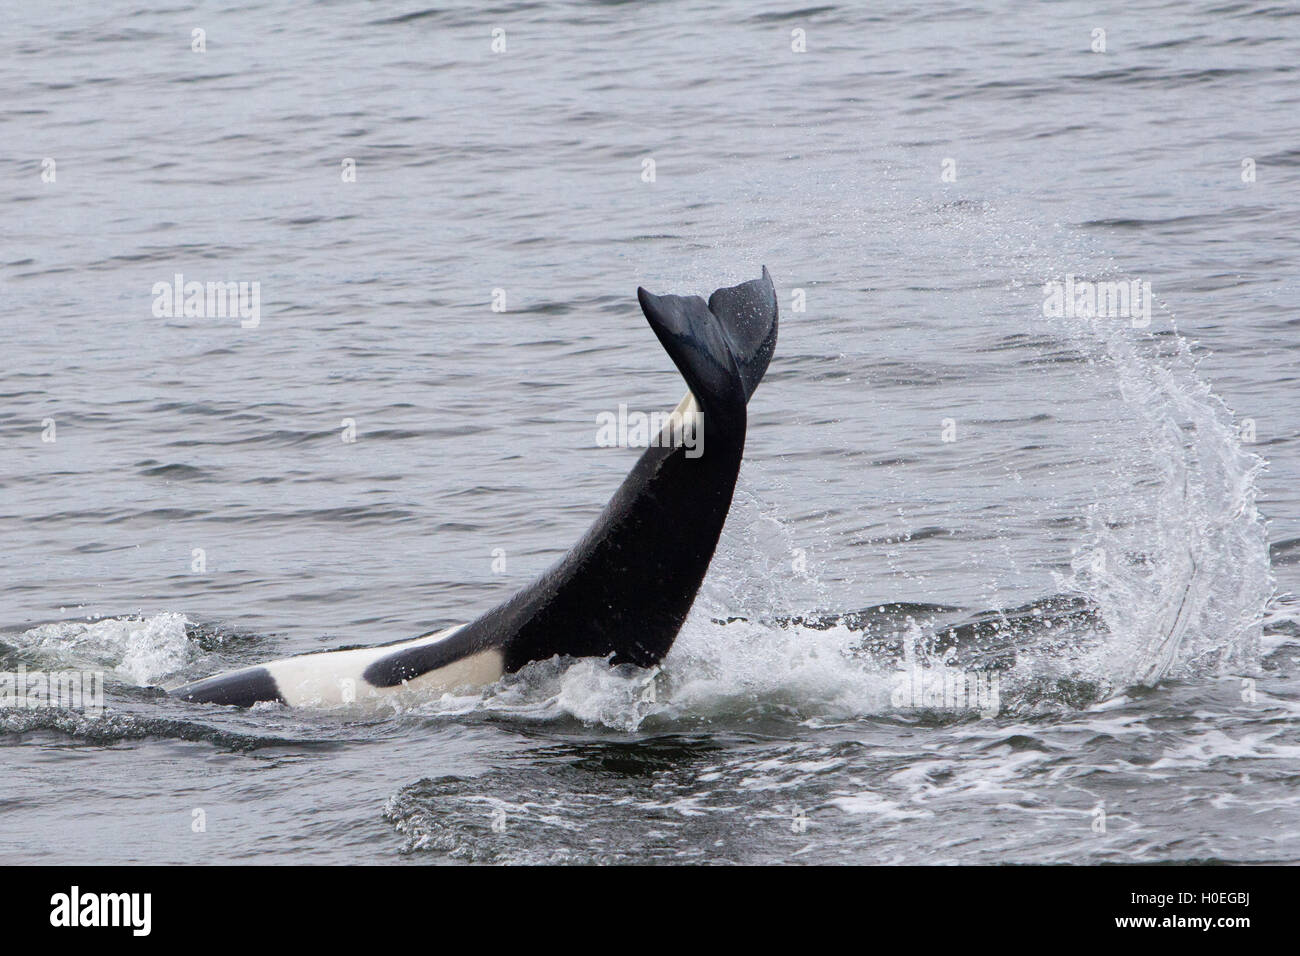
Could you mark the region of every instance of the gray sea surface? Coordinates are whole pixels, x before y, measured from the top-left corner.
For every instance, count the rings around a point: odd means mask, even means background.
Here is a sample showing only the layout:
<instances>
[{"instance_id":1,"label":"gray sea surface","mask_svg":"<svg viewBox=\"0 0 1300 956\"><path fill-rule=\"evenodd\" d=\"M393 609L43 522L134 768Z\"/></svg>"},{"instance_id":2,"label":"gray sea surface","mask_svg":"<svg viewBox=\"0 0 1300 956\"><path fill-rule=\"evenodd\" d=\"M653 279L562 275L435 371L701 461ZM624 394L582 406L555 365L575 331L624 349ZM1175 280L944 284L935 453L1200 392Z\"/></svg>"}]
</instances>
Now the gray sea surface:
<instances>
[{"instance_id":1,"label":"gray sea surface","mask_svg":"<svg viewBox=\"0 0 1300 956\"><path fill-rule=\"evenodd\" d=\"M592 863L1296 862L1300 857L1300 460L1300 140L1300 6L1283 2L641 3L306 2L29 4L0 0L0 671L104 673L104 712L0 705L0 862ZM699 294L772 271L782 311L777 355L751 403L746 459L722 542L693 614L658 672L588 660L539 663L491 688L376 713L223 708L168 699L159 688L279 656L404 638L470 619L525 585L579 539L639 454L596 442L601 412L670 410L685 388L639 312L634 289ZM1051 315L1050 282L1149 287L1130 315ZM187 314L164 307L175 279L249 284L246 314ZM913 693L919 676L997 691L992 708Z\"/></svg>"}]
</instances>

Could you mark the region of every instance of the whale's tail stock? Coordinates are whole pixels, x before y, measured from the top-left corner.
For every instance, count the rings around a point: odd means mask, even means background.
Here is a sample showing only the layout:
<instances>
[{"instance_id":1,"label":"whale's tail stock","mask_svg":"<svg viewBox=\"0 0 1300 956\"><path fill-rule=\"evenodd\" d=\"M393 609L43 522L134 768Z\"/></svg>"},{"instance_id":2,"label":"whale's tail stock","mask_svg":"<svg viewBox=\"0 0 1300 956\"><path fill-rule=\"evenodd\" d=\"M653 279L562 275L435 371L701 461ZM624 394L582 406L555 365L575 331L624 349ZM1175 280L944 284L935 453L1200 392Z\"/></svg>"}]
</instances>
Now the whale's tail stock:
<instances>
[{"instance_id":1,"label":"whale's tail stock","mask_svg":"<svg viewBox=\"0 0 1300 956\"><path fill-rule=\"evenodd\" d=\"M202 680L177 689L172 694L191 701L247 705L276 700L294 706L325 706L379 699L408 691L437 695L459 688L485 685L532 662L559 656L609 658L612 662L651 666L667 653L686 618L708 568L729 509L745 443L746 403L763 377L775 349L778 321L776 291L765 266L759 279L715 291L707 301L697 296L655 295L638 288L638 298L646 318L691 390L644 452L588 532L557 564L514 596L466 625L395 644L298 656ZM685 416L694 416L708 440L700 445L661 440L668 434L681 435Z\"/></svg>"}]
</instances>

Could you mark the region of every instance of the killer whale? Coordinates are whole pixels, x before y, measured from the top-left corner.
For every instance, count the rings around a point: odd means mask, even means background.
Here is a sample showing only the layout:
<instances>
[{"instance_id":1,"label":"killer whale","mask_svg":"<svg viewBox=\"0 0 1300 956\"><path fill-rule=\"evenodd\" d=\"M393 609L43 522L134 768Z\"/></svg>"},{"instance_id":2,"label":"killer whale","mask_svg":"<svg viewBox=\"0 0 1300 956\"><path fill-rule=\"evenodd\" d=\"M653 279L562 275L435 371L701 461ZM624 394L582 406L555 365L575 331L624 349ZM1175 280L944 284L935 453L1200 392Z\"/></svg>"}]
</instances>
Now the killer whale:
<instances>
[{"instance_id":1,"label":"killer whale","mask_svg":"<svg viewBox=\"0 0 1300 956\"><path fill-rule=\"evenodd\" d=\"M776 346L778 315L775 289L765 266L759 279L716 290L707 301L697 296L654 295L638 287L638 301L649 324L689 388L659 435L679 435L688 415L708 426L702 454L671 441L651 442L589 530L560 561L517 594L467 624L396 643L301 655L212 676L174 689L171 694L186 701L244 706L273 701L295 707L328 707L488 685L530 663L558 656L607 658L613 663L651 667L668 652L692 605L710 563L729 510L744 450L748 401L763 377Z\"/></svg>"}]
</instances>

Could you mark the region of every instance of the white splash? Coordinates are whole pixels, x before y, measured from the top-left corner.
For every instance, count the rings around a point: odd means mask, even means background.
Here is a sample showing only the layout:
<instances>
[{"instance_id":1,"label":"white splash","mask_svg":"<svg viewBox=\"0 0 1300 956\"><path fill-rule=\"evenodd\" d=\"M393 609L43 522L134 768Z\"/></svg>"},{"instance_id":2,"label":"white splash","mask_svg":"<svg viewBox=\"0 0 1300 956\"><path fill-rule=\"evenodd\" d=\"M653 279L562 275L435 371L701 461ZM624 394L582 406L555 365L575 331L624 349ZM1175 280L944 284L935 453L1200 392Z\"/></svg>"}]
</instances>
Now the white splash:
<instances>
[{"instance_id":1,"label":"white splash","mask_svg":"<svg viewBox=\"0 0 1300 956\"><path fill-rule=\"evenodd\" d=\"M1157 684L1163 677L1251 671L1256 665L1266 609L1274 590L1265 525L1256 507L1256 479L1266 463L1241 444L1232 413L1199 374L1188 344L1175 332L1159 356L1156 342L1137 339L1124 325L1096 322L1075 331L1092 338L1117 376L1117 387L1143 438L1137 447L1116 450L1116 467L1127 470L1128 493L1120 500L1097 502L1087 516L1092 542L1076 556L1072 576L1061 585L1083 593L1097 603L1110 634L1101 655L1090 662L1092 671L1120 686Z\"/></svg>"},{"instance_id":2,"label":"white splash","mask_svg":"<svg viewBox=\"0 0 1300 956\"><path fill-rule=\"evenodd\" d=\"M141 686L157 684L181 671L197 651L185 632L188 621L183 614L167 612L151 616L108 618L92 621L74 621L45 624L26 631L9 640L19 649L37 654L46 662L65 667L112 670L119 678Z\"/></svg>"}]
</instances>

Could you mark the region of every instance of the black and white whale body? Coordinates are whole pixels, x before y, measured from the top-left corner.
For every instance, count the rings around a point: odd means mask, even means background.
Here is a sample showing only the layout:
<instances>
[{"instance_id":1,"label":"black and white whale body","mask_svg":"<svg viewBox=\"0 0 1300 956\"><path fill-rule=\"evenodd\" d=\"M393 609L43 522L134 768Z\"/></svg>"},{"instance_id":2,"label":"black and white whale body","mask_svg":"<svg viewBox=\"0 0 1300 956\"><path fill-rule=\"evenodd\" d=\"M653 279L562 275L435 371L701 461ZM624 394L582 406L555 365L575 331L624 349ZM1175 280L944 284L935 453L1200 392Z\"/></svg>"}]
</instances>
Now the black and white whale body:
<instances>
[{"instance_id":1,"label":"black and white whale body","mask_svg":"<svg viewBox=\"0 0 1300 956\"><path fill-rule=\"evenodd\" d=\"M553 567L519 593L468 624L398 643L297 656L219 675L182 686L171 693L188 701L245 706L272 701L300 707L377 703L391 697L436 696L455 689L486 686L532 662L559 656L609 658L611 662L650 667L667 653L686 618L712 558L730 506L745 444L747 402L767 369L777 338L777 300L767 268L759 279L715 291L707 302L697 296L654 295L638 288L638 299L650 325L690 388L664 427L658 447L648 447L586 535ZM698 416L695 447L666 439L681 435L686 416Z\"/></svg>"}]
</instances>

